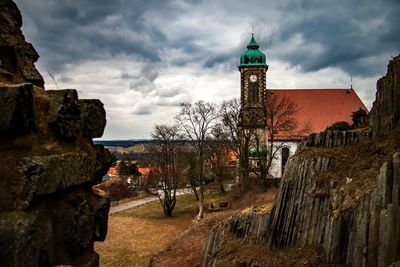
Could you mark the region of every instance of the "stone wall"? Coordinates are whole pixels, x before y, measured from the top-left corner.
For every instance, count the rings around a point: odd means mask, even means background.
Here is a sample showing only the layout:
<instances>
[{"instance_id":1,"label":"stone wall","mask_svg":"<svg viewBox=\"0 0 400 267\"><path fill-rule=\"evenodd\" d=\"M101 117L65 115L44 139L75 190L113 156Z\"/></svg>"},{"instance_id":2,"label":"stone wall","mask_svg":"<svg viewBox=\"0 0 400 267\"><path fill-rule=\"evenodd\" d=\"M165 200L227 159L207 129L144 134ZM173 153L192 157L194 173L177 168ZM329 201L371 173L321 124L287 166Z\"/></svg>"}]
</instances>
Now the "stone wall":
<instances>
[{"instance_id":1,"label":"stone wall","mask_svg":"<svg viewBox=\"0 0 400 267\"><path fill-rule=\"evenodd\" d=\"M360 129L348 131L329 131L317 133L313 133L308 136L304 138L303 142L300 144L299 149L306 147L320 147L331 148L341 146L345 146L358 143L365 140L369 139L371 136L371 128L366 128L364 129Z\"/></svg>"},{"instance_id":2,"label":"stone wall","mask_svg":"<svg viewBox=\"0 0 400 267\"><path fill-rule=\"evenodd\" d=\"M107 198L93 193L92 186L99 182L108 169L112 155L102 146L93 144L92 138L101 137L106 123L104 105L98 100L80 100L75 89L46 91L42 87L43 81L33 64L38 57L32 46L24 41L20 28L22 23L21 16L15 4L8 0L2 0L0 4L0 228L0 261L2 266L48 266L61 265L84 266L99 266L99 256L93 249L94 242L104 240L107 232L109 202Z\"/></svg>"}]
</instances>

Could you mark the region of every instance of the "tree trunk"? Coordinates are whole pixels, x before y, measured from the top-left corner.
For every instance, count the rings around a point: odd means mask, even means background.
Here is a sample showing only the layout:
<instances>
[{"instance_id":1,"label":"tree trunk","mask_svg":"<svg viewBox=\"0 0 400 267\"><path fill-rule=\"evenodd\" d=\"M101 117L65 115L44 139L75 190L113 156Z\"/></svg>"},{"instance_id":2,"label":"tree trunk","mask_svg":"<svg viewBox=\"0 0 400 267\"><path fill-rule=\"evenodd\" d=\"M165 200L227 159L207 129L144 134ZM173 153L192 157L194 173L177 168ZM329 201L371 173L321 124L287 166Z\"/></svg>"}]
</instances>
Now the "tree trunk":
<instances>
[{"instance_id":1,"label":"tree trunk","mask_svg":"<svg viewBox=\"0 0 400 267\"><path fill-rule=\"evenodd\" d=\"M193 187L194 186L191 187L193 191L196 198L196 201L199 201L199 196L195 186Z\"/></svg>"},{"instance_id":2,"label":"tree trunk","mask_svg":"<svg viewBox=\"0 0 400 267\"><path fill-rule=\"evenodd\" d=\"M203 217L204 209L204 198L202 189L200 189L199 199L198 202L199 212L197 216L196 217L196 221L200 221Z\"/></svg>"},{"instance_id":3,"label":"tree trunk","mask_svg":"<svg viewBox=\"0 0 400 267\"><path fill-rule=\"evenodd\" d=\"M162 201L162 203L164 214L167 217L171 217L175 206L176 200L176 196L170 192L166 191L164 191L164 198Z\"/></svg>"},{"instance_id":4,"label":"tree trunk","mask_svg":"<svg viewBox=\"0 0 400 267\"><path fill-rule=\"evenodd\" d=\"M222 181L221 180L220 187L220 192L223 194L225 194L226 190L225 192L224 186Z\"/></svg>"},{"instance_id":5,"label":"tree trunk","mask_svg":"<svg viewBox=\"0 0 400 267\"><path fill-rule=\"evenodd\" d=\"M164 213L165 217L171 217L172 215L172 210L170 208L164 207Z\"/></svg>"}]
</instances>

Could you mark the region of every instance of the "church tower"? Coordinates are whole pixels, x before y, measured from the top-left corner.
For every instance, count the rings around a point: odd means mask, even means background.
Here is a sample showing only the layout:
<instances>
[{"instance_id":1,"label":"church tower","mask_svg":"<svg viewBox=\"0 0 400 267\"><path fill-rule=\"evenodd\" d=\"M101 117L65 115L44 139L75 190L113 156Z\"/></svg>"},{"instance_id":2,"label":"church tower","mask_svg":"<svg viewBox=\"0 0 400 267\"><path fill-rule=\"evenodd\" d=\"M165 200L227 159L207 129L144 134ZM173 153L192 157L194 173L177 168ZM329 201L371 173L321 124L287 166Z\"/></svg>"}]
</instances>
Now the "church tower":
<instances>
[{"instance_id":1,"label":"church tower","mask_svg":"<svg viewBox=\"0 0 400 267\"><path fill-rule=\"evenodd\" d=\"M259 50L259 46L254 37L254 33L252 34L251 40L247 46L247 51L241 54L239 69L241 77L241 109L240 111L241 127L251 129L256 128L258 132L265 134L266 120L265 97L266 99L266 73L268 69L268 65L266 63L266 57L264 53ZM266 142L266 135L264 139Z\"/></svg>"}]
</instances>

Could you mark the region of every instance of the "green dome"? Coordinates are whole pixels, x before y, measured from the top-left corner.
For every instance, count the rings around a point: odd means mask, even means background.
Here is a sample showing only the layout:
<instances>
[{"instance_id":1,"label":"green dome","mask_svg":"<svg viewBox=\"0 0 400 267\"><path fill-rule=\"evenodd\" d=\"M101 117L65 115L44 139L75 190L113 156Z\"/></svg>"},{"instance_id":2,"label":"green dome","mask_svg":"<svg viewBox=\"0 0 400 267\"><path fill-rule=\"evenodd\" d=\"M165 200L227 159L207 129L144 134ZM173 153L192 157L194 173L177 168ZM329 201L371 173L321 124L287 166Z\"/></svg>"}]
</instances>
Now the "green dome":
<instances>
[{"instance_id":1,"label":"green dome","mask_svg":"<svg viewBox=\"0 0 400 267\"><path fill-rule=\"evenodd\" d=\"M242 54L240 58L240 66L251 66L258 65L256 66L262 65L266 65L266 57L264 53L262 51L258 50L259 46L255 40L254 38L254 34L252 34L252 37L247 47L248 50L243 53Z\"/></svg>"}]
</instances>

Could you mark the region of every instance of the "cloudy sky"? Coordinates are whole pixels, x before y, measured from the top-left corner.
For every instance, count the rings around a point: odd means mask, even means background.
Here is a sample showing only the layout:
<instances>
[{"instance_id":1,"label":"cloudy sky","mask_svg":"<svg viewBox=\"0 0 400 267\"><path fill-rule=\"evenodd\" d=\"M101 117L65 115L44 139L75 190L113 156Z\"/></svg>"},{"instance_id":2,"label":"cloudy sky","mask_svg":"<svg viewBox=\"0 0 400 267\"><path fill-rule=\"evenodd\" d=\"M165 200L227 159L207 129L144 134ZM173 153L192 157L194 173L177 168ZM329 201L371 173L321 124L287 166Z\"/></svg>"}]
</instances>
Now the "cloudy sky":
<instances>
[{"instance_id":1,"label":"cloudy sky","mask_svg":"<svg viewBox=\"0 0 400 267\"><path fill-rule=\"evenodd\" d=\"M181 103L202 100L218 103L239 96L240 88L238 66L240 54L245 50L251 36L252 26L261 49L266 53L268 66L267 88L350 88L350 77L353 76L353 86L367 107L371 107L375 94L376 80L386 73L386 66L391 57L400 54L400 0L326 0L285 0L233 1L171 0L16 0L24 19L23 31L27 40L33 44L41 57L36 65L44 77L47 90L57 87L48 73L53 75L59 88L74 88L78 90L80 98L98 98L104 103L107 111L107 126L102 139L121 139L148 138L155 123L171 123Z\"/></svg>"}]
</instances>

